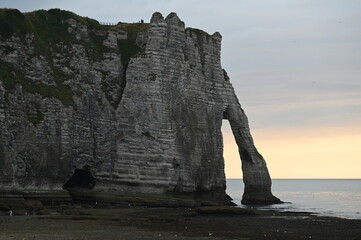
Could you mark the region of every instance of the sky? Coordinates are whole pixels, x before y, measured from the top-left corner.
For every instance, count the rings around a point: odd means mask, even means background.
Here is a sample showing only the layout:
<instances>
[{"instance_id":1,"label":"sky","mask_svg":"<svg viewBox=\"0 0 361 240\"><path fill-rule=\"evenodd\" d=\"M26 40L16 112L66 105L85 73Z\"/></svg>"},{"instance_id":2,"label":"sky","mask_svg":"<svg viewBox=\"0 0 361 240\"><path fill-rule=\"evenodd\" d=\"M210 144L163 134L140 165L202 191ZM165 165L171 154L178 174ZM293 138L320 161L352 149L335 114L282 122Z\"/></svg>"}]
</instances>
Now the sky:
<instances>
[{"instance_id":1,"label":"sky","mask_svg":"<svg viewBox=\"0 0 361 240\"><path fill-rule=\"evenodd\" d=\"M175 11L188 27L199 28L211 34L217 31L222 34L222 67L226 69L240 101L249 119L251 129L257 149L265 158L272 178L361 178L361 0L225 0L221 1L209 0L100 0L0 0L0 7L16 8L24 12L40 9L59 8L72 11L82 16L87 16L102 22L138 22L141 18L148 22L153 12L159 11L165 16ZM226 166L225 170L227 178L242 178L241 164L237 148L228 123L223 121L224 154Z\"/></svg>"}]
</instances>

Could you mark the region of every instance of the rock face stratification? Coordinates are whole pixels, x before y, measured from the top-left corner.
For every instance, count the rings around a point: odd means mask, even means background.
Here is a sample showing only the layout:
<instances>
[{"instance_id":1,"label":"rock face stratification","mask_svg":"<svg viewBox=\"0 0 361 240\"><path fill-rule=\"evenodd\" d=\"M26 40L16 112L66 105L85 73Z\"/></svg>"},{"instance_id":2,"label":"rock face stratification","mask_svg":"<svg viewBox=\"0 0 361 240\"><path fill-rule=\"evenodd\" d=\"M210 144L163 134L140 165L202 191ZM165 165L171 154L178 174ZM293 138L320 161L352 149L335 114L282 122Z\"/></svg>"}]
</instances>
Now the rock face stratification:
<instances>
[{"instance_id":1,"label":"rock face stratification","mask_svg":"<svg viewBox=\"0 0 361 240\"><path fill-rule=\"evenodd\" d=\"M56 9L23 14L16 10L2 9L1 13L0 70L0 181L1 189L15 189L21 191L32 189L52 190L67 189L81 189L88 192L137 193L161 194L168 193L188 193L214 200L226 201L222 134L221 129L222 119L228 119L239 148L245 185L243 203L275 203L280 201L271 194L271 180L263 157L257 152L251 136L247 118L236 96L226 72L222 69L220 60L222 36L217 32L211 35L197 29L187 28L174 12L165 18L159 13L153 13L150 23L118 24L114 26L104 26L91 19L80 17L72 13Z\"/></svg>"}]
</instances>

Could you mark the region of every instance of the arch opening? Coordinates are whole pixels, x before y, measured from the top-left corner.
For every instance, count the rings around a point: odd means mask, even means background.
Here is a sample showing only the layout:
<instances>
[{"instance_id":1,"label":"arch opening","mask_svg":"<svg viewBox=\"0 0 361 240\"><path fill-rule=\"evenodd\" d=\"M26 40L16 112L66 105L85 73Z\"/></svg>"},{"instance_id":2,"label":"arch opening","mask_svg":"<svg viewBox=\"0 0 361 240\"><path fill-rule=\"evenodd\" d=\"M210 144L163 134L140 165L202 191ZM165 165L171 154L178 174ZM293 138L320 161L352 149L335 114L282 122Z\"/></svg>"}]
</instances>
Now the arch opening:
<instances>
[{"instance_id":1,"label":"arch opening","mask_svg":"<svg viewBox=\"0 0 361 240\"><path fill-rule=\"evenodd\" d=\"M222 125L221 129L223 140L223 156L224 160L225 170L226 179L239 179L243 178L243 175L241 167L241 162L238 149L238 146L233 135L231 127L229 122L226 118L222 120Z\"/></svg>"}]
</instances>

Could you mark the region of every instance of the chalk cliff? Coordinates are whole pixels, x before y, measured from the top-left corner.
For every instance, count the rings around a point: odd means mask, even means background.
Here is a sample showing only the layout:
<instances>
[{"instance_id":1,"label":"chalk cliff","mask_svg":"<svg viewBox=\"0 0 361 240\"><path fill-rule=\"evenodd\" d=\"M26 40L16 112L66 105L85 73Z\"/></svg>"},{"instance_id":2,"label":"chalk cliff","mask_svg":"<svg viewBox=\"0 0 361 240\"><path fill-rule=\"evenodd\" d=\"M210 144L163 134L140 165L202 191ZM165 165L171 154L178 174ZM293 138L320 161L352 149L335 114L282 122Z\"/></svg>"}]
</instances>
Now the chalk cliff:
<instances>
[{"instance_id":1,"label":"chalk cliff","mask_svg":"<svg viewBox=\"0 0 361 240\"><path fill-rule=\"evenodd\" d=\"M245 185L243 203L274 203L280 201L271 194L271 180L263 157L257 152L251 136L247 118L237 98L226 72L221 66L220 58L222 36L217 32L211 35L197 29L187 28L174 12L165 18L159 13L154 13L149 23L119 23L113 26L105 26L92 19L84 18L70 12L54 9L23 14L16 10L2 9L0 16L0 189L15 189L19 191L40 190L80 190L84 192L103 192L117 194L137 194L192 193L195 197L200 194L211 201L226 201L222 135L221 130L222 119L228 119L239 148Z\"/></svg>"}]
</instances>

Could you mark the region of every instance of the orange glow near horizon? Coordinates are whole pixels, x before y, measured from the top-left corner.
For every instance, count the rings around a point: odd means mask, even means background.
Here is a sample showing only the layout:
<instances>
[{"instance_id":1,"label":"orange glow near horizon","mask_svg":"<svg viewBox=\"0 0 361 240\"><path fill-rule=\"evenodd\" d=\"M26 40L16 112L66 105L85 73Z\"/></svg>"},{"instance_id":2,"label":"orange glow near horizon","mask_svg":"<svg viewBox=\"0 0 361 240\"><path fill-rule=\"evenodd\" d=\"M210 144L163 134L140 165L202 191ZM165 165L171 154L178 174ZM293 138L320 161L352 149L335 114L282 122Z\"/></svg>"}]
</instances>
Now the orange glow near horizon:
<instances>
[{"instance_id":1,"label":"orange glow near horizon","mask_svg":"<svg viewBox=\"0 0 361 240\"><path fill-rule=\"evenodd\" d=\"M361 178L361 127L355 128L353 124L353 128L349 127L339 128L307 129L294 130L290 129L278 129L273 131L267 130L256 130L252 132L257 149L263 155L265 159L272 178ZM224 148L225 170L227 178L242 178L241 163L238 152L238 148L228 124L224 120L222 129L224 141Z\"/></svg>"}]
</instances>

